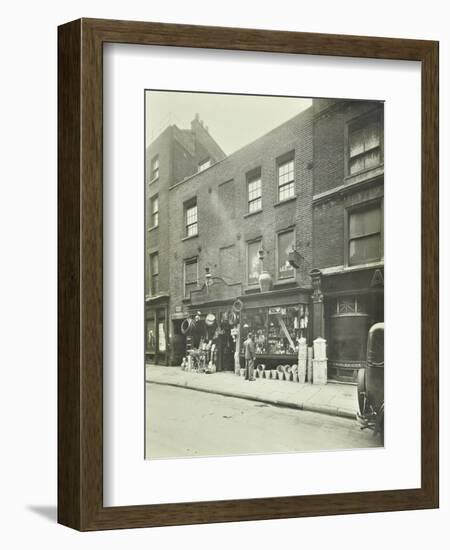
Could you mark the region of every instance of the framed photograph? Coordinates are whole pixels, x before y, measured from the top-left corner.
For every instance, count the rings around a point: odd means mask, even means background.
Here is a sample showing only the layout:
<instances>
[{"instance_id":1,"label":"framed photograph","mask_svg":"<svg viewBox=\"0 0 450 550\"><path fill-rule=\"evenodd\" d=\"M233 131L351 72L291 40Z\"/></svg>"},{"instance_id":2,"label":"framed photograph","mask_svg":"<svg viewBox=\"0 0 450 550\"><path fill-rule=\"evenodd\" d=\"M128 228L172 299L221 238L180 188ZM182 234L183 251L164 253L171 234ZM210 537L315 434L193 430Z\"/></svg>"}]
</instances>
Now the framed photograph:
<instances>
[{"instance_id":1,"label":"framed photograph","mask_svg":"<svg viewBox=\"0 0 450 550\"><path fill-rule=\"evenodd\" d=\"M59 258L58 393L58 521L80 531L433 508L438 506L438 42L89 19L81 19L58 27L58 254Z\"/></svg>"}]
</instances>

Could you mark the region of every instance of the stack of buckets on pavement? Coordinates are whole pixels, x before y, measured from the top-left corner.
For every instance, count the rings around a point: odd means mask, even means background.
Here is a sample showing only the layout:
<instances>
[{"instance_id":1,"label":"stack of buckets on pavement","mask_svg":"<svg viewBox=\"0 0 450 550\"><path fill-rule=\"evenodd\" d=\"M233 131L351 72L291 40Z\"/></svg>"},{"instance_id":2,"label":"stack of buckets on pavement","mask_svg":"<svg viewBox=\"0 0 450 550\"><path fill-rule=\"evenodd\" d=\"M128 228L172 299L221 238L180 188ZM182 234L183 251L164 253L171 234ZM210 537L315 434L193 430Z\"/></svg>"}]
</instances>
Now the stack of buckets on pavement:
<instances>
[{"instance_id":1,"label":"stack of buckets on pavement","mask_svg":"<svg viewBox=\"0 0 450 550\"><path fill-rule=\"evenodd\" d=\"M326 340L319 337L313 343L313 347L308 347L305 337L298 340L298 363L291 365L284 365L280 364L276 368L270 369L263 364L257 364L254 374L255 378L261 378L296 382L301 384L310 383L321 385L327 384L327 369ZM241 368L237 374L241 376L245 376L245 369Z\"/></svg>"}]
</instances>

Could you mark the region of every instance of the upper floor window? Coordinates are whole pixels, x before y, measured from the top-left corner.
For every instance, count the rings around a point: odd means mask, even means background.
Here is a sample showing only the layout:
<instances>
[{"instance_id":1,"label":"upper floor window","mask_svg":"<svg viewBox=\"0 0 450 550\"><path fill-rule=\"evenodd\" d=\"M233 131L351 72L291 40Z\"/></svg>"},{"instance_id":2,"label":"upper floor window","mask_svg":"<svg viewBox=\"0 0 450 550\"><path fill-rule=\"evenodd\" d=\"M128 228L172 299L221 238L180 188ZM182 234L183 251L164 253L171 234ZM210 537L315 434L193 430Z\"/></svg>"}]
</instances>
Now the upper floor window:
<instances>
[{"instance_id":1,"label":"upper floor window","mask_svg":"<svg viewBox=\"0 0 450 550\"><path fill-rule=\"evenodd\" d=\"M157 294L159 290L159 260L158 253L154 253L150 255L150 293L152 296Z\"/></svg>"},{"instance_id":2,"label":"upper floor window","mask_svg":"<svg viewBox=\"0 0 450 550\"><path fill-rule=\"evenodd\" d=\"M348 265L355 265L380 260L382 256L382 215L380 202L356 209L349 212L348 219Z\"/></svg>"},{"instance_id":3,"label":"upper floor window","mask_svg":"<svg viewBox=\"0 0 450 550\"><path fill-rule=\"evenodd\" d=\"M198 285L198 261L196 257L184 261L184 296L189 297L191 291L196 289Z\"/></svg>"},{"instance_id":4,"label":"upper floor window","mask_svg":"<svg viewBox=\"0 0 450 550\"><path fill-rule=\"evenodd\" d=\"M152 157L151 164L150 181L152 181L158 178L159 178L159 156Z\"/></svg>"},{"instance_id":5,"label":"upper floor window","mask_svg":"<svg viewBox=\"0 0 450 550\"><path fill-rule=\"evenodd\" d=\"M185 236L194 236L198 234L198 217L197 202L196 197L185 204Z\"/></svg>"},{"instance_id":6,"label":"upper floor window","mask_svg":"<svg viewBox=\"0 0 450 550\"><path fill-rule=\"evenodd\" d=\"M287 200L295 195L294 163L294 159L292 157L288 160L284 160L278 163L278 200L281 201Z\"/></svg>"},{"instance_id":7,"label":"upper floor window","mask_svg":"<svg viewBox=\"0 0 450 550\"><path fill-rule=\"evenodd\" d=\"M154 196L150 198L150 225L151 227L155 227L159 225L159 199L158 195L154 195Z\"/></svg>"},{"instance_id":8,"label":"upper floor window","mask_svg":"<svg viewBox=\"0 0 450 550\"><path fill-rule=\"evenodd\" d=\"M256 174L247 175L247 184L248 206L248 211L249 213L261 210L262 206L262 193L261 176L260 172Z\"/></svg>"},{"instance_id":9,"label":"upper floor window","mask_svg":"<svg viewBox=\"0 0 450 550\"><path fill-rule=\"evenodd\" d=\"M295 248L295 235L294 228L290 230L278 233L277 240L278 276L279 279L285 279L295 277L295 272L293 266L289 262L289 253Z\"/></svg>"},{"instance_id":10,"label":"upper floor window","mask_svg":"<svg viewBox=\"0 0 450 550\"><path fill-rule=\"evenodd\" d=\"M365 117L350 124L348 128L348 174L352 175L365 170L376 167L383 162L382 143L383 139L382 130L381 112L377 112L377 114L369 117Z\"/></svg>"},{"instance_id":11,"label":"upper floor window","mask_svg":"<svg viewBox=\"0 0 450 550\"><path fill-rule=\"evenodd\" d=\"M259 239L247 243L247 281L249 285L258 284L260 272L260 267L261 261L259 258L259 251L262 241Z\"/></svg>"},{"instance_id":12,"label":"upper floor window","mask_svg":"<svg viewBox=\"0 0 450 550\"><path fill-rule=\"evenodd\" d=\"M210 158L208 158L200 163L199 162L198 168L198 172L205 170L210 167L212 163Z\"/></svg>"}]
</instances>

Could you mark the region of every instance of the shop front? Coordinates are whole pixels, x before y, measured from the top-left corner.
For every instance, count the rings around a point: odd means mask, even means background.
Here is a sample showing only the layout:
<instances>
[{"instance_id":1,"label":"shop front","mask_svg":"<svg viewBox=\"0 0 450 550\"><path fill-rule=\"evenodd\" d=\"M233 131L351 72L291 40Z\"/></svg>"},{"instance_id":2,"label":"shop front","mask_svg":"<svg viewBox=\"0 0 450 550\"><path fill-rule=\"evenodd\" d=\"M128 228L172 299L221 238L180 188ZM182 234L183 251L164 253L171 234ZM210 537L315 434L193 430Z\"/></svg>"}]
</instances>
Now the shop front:
<instances>
[{"instance_id":1,"label":"shop front","mask_svg":"<svg viewBox=\"0 0 450 550\"><path fill-rule=\"evenodd\" d=\"M234 371L234 355L236 347L236 328L238 321L238 317L233 310L233 303L211 304L190 308L189 317L182 323L182 330L185 334L185 343L186 357L191 356L194 360L195 366L201 370L210 370L211 372Z\"/></svg>"},{"instance_id":2,"label":"shop front","mask_svg":"<svg viewBox=\"0 0 450 550\"><path fill-rule=\"evenodd\" d=\"M229 371L234 371L235 365L234 358L238 336L238 330L239 316L233 307L237 298L241 293L241 283L229 284L219 277L209 277L203 286L190 292L189 296L183 300L183 305L178 307L178 311L174 311L171 317L174 335L179 333L180 337L176 361L183 366L183 361L189 360L189 368L206 372Z\"/></svg>"},{"instance_id":3,"label":"shop front","mask_svg":"<svg viewBox=\"0 0 450 550\"><path fill-rule=\"evenodd\" d=\"M310 290L295 288L287 290L273 290L268 292L242 296L243 307L240 316L240 342L242 343L250 332L254 335L256 351L256 365L261 364L268 369L287 364L291 365L298 363L299 339L304 338L310 346L311 340L309 325L309 312ZM242 368L244 365L244 359L241 345L240 362Z\"/></svg>"},{"instance_id":4,"label":"shop front","mask_svg":"<svg viewBox=\"0 0 450 550\"><path fill-rule=\"evenodd\" d=\"M243 294L241 284L227 285L218 279L213 285L191 292L183 313L172 314L172 320L183 318L180 329L184 336L184 357L193 357L194 364L200 360L200 368L206 370L207 365L215 371L235 371L244 366L243 343L250 331L255 335L256 355L256 365L262 364L269 369L298 362L298 342L303 337L311 346L311 336L309 328L309 307L311 290L295 287Z\"/></svg>"},{"instance_id":5,"label":"shop front","mask_svg":"<svg viewBox=\"0 0 450 550\"><path fill-rule=\"evenodd\" d=\"M361 270L356 273L349 273L323 277L324 310L325 324L325 335L328 345L328 375L329 379L341 382L356 383L359 369L365 368L368 331L373 324L384 321L384 299L383 268Z\"/></svg>"}]
</instances>

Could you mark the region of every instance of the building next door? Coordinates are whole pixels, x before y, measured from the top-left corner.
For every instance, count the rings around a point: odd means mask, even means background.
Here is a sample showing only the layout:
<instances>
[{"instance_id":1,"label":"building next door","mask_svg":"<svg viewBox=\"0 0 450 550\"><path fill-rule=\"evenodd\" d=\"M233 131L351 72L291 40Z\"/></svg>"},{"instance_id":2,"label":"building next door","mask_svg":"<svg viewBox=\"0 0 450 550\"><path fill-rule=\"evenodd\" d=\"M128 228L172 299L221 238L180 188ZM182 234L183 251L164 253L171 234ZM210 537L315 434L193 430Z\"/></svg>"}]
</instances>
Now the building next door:
<instances>
[{"instance_id":1,"label":"building next door","mask_svg":"<svg viewBox=\"0 0 450 550\"><path fill-rule=\"evenodd\" d=\"M366 355L368 331L374 322L384 322L384 298L382 290L357 294L346 294L328 300L327 307L328 373L329 378L336 381L356 383L359 369L364 368L366 364Z\"/></svg>"}]
</instances>

